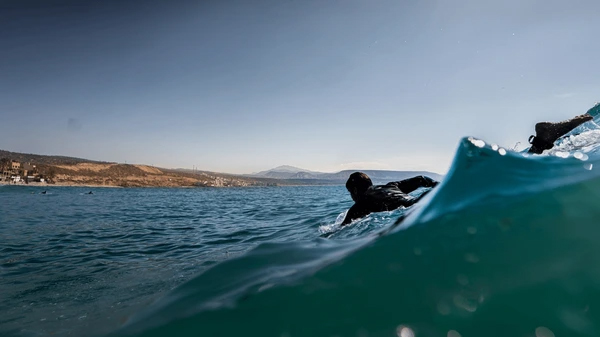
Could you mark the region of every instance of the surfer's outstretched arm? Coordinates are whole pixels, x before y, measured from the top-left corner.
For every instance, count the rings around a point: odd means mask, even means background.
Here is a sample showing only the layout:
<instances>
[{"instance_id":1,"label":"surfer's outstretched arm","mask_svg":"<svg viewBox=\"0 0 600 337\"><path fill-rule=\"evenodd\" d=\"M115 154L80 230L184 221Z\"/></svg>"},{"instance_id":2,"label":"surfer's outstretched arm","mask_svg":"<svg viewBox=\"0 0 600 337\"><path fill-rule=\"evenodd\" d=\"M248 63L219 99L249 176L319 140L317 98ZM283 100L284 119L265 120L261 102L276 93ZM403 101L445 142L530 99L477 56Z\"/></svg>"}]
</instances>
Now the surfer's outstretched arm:
<instances>
[{"instance_id":1,"label":"surfer's outstretched arm","mask_svg":"<svg viewBox=\"0 0 600 337\"><path fill-rule=\"evenodd\" d=\"M419 188L423 187L427 188L428 187L435 187L438 183L438 182L429 177L421 175L400 181L396 182L391 182L386 185L394 185L398 187L403 193L409 193L414 191Z\"/></svg>"},{"instance_id":2,"label":"surfer's outstretched arm","mask_svg":"<svg viewBox=\"0 0 600 337\"><path fill-rule=\"evenodd\" d=\"M432 191L430 190L425 191L425 192L414 198L408 199L405 202L404 207L408 207L413 205L419 201L426 195L430 192ZM437 182L436 183L437 185Z\"/></svg>"},{"instance_id":3,"label":"surfer's outstretched arm","mask_svg":"<svg viewBox=\"0 0 600 337\"><path fill-rule=\"evenodd\" d=\"M345 218L341 224L341 226L347 225L353 221L364 217L373 212L390 211L402 207L409 207L413 205L423 198L431 189L414 198L404 194L402 195L395 195L393 200L388 200L388 203L367 202L363 201L354 204L347 212ZM437 181L430 180L436 185ZM420 186L423 187L432 187L430 186Z\"/></svg>"},{"instance_id":4,"label":"surfer's outstretched arm","mask_svg":"<svg viewBox=\"0 0 600 337\"><path fill-rule=\"evenodd\" d=\"M530 136L529 141L532 146L529 148L528 153L540 154L545 150L549 150L554 146L554 142L566 134L585 122L592 120L592 116L586 113L582 115L576 116L568 120L555 123L549 122L540 122L535 125L536 135L534 136Z\"/></svg>"}]
</instances>

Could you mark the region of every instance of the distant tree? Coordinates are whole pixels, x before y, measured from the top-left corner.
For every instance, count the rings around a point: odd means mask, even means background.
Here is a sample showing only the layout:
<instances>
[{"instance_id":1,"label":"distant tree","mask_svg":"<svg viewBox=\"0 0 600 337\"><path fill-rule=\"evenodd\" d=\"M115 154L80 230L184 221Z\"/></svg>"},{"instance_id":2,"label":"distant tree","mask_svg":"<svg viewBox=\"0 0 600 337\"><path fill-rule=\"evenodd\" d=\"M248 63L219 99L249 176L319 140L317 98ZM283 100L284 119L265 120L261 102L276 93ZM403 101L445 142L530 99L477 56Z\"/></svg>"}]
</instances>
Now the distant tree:
<instances>
[{"instance_id":1,"label":"distant tree","mask_svg":"<svg viewBox=\"0 0 600 337\"><path fill-rule=\"evenodd\" d=\"M1 158L0 161L0 175L3 175L4 172L7 172L11 170L12 168L12 162L10 159L6 158Z\"/></svg>"},{"instance_id":2,"label":"distant tree","mask_svg":"<svg viewBox=\"0 0 600 337\"><path fill-rule=\"evenodd\" d=\"M54 167L51 166L46 170L45 174L46 178L49 182L53 182L56 175L56 170Z\"/></svg>"}]
</instances>

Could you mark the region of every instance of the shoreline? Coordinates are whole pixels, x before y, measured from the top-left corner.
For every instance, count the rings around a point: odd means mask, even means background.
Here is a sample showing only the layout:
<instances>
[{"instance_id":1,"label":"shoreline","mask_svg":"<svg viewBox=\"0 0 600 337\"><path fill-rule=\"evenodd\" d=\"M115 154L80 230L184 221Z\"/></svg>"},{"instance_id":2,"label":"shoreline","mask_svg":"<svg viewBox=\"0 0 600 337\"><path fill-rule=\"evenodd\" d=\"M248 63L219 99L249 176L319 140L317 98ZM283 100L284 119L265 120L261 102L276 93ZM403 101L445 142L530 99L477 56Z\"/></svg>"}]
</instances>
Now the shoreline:
<instances>
[{"instance_id":1,"label":"shoreline","mask_svg":"<svg viewBox=\"0 0 600 337\"><path fill-rule=\"evenodd\" d=\"M56 183L52 184L36 182L28 183L12 183L8 182L0 181L0 186L4 186L27 187L79 187L102 188L122 188L121 186L103 185L82 184L60 183Z\"/></svg>"},{"instance_id":2,"label":"shoreline","mask_svg":"<svg viewBox=\"0 0 600 337\"><path fill-rule=\"evenodd\" d=\"M35 182L26 184L27 183L17 183L17 184L0 181L0 186L31 187L44 187L48 188L53 187L75 187L98 188L133 188L137 189L150 188L164 188L175 189L179 188L186 189L191 189L195 188L199 189L214 188L222 189L233 188L254 188L277 187L288 187L317 186L343 186L343 184L293 184L271 185L267 186L259 185L237 186L175 186L171 185L159 186L154 185L140 186L127 186L105 185L81 184L77 184L62 182L52 184Z\"/></svg>"}]
</instances>

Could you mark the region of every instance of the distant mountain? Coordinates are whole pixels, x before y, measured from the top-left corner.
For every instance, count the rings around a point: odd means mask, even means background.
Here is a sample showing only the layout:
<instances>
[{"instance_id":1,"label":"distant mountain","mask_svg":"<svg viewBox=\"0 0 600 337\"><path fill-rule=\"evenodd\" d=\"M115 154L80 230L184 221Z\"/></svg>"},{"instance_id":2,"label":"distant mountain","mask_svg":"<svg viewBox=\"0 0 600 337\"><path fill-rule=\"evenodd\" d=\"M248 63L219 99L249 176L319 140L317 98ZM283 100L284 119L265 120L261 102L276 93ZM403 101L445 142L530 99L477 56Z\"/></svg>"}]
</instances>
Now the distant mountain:
<instances>
[{"instance_id":1,"label":"distant mountain","mask_svg":"<svg viewBox=\"0 0 600 337\"><path fill-rule=\"evenodd\" d=\"M317 183L336 184L341 184L345 183L351 173L358 171L363 172L370 176L374 184L380 184L392 181L397 181L420 175L425 175L439 181L444 176L428 171L403 171L381 170L345 170L335 173L329 173L312 171L285 165L268 170L248 175L254 177L272 178L286 180L292 180L301 183L313 184Z\"/></svg>"},{"instance_id":2,"label":"distant mountain","mask_svg":"<svg viewBox=\"0 0 600 337\"><path fill-rule=\"evenodd\" d=\"M354 172L359 171L365 173L370 177L374 184L383 184L392 181L397 181L421 175L427 176L435 180L440 181L443 179L443 175L438 174L433 172L425 171L403 171L381 170L345 170L337 173L330 173L326 175L326 179L337 180L341 180L345 183L349 176Z\"/></svg>"},{"instance_id":3,"label":"distant mountain","mask_svg":"<svg viewBox=\"0 0 600 337\"><path fill-rule=\"evenodd\" d=\"M283 165L272 169L251 174L248 176L257 177L269 178L280 179L319 179L315 177L323 173L321 173L299 168L287 165Z\"/></svg>"},{"instance_id":4,"label":"distant mountain","mask_svg":"<svg viewBox=\"0 0 600 337\"><path fill-rule=\"evenodd\" d=\"M292 173L301 172L310 172L312 171L287 165L283 165L275 168L271 169L267 171L261 171L264 172L270 172L268 171L275 172L294 172ZM259 174L261 173L260 171Z\"/></svg>"}]
</instances>

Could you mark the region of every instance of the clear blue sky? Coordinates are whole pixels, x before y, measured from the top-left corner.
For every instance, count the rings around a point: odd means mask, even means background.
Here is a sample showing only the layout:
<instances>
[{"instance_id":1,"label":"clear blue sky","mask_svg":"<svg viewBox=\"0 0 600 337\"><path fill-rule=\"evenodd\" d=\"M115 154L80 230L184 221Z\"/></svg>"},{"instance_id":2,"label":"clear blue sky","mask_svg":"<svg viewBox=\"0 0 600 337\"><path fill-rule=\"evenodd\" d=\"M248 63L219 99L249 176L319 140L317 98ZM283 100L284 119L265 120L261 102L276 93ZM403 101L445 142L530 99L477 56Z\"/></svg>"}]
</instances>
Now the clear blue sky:
<instances>
[{"instance_id":1,"label":"clear blue sky","mask_svg":"<svg viewBox=\"0 0 600 337\"><path fill-rule=\"evenodd\" d=\"M525 143L536 121L565 119L588 110L600 97L599 1L480 1L476 0L338 1L14 1L0 2L0 149L41 154L58 154L100 160L247 174L285 164L323 172L345 169L423 169L445 174L461 136L474 136L510 148L518 142Z\"/></svg>"}]
</instances>

